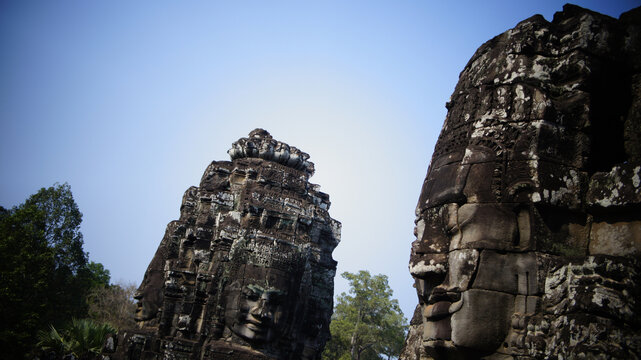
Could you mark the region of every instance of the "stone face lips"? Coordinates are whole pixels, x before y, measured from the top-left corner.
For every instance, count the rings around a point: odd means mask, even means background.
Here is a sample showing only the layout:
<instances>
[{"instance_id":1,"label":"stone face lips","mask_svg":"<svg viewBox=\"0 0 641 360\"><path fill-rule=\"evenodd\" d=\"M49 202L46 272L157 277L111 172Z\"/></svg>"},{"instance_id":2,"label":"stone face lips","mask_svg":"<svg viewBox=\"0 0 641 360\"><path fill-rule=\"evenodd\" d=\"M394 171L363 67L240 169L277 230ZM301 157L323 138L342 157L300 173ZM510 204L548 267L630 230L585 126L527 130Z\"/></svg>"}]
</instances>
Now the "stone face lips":
<instances>
[{"instance_id":1,"label":"stone face lips","mask_svg":"<svg viewBox=\"0 0 641 360\"><path fill-rule=\"evenodd\" d=\"M121 337L115 358L130 359L174 358L181 359L318 359L329 334L329 323L333 308L333 282L336 266L331 253L340 240L340 223L329 216L329 196L308 181L314 170L307 154L274 139L265 130L257 129L235 143L229 153L233 161L214 161L206 168L199 187L189 187L183 198L179 219L170 223L136 296L139 303L136 317L140 329L130 330Z\"/></svg>"},{"instance_id":2,"label":"stone face lips","mask_svg":"<svg viewBox=\"0 0 641 360\"><path fill-rule=\"evenodd\" d=\"M417 204L415 236L410 259L410 271L415 280L419 302L401 359L462 358L485 356L536 358L636 358L641 356L641 324L639 320L641 229L641 157L639 138L641 131L641 7L624 14L619 20L568 4L549 22L537 14L481 46L466 66L447 106L448 112Z\"/></svg>"}]
</instances>

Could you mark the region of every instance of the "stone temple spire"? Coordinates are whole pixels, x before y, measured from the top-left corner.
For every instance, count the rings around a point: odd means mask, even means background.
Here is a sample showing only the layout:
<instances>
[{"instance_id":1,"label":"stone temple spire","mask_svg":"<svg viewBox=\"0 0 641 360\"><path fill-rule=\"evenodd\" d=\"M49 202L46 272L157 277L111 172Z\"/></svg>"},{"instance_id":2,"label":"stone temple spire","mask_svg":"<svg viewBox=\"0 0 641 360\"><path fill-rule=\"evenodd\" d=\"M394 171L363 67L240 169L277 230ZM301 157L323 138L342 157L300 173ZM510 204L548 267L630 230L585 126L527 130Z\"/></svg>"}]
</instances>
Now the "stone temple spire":
<instances>
[{"instance_id":1,"label":"stone temple spire","mask_svg":"<svg viewBox=\"0 0 641 360\"><path fill-rule=\"evenodd\" d=\"M318 359L330 334L329 325L333 309L334 278L337 264L331 254L340 241L341 224L329 215L330 197L308 181L314 170L308 154L273 139L266 130L257 129L234 143L229 151L232 161L213 161L205 170L199 185L186 190L180 209L180 218L170 222L135 296L138 304L135 316L138 328L121 331L112 360L175 359L258 360L281 360Z\"/></svg>"},{"instance_id":2,"label":"stone temple spire","mask_svg":"<svg viewBox=\"0 0 641 360\"><path fill-rule=\"evenodd\" d=\"M242 138L232 144L232 148L228 152L232 160L243 158L261 158L265 160L273 161L292 168L303 171L310 177L315 173L314 164L309 160L309 155L295 147L274 139L266 130L258 128L249 133L248 138Z\"/></svg>"}]
</instances>

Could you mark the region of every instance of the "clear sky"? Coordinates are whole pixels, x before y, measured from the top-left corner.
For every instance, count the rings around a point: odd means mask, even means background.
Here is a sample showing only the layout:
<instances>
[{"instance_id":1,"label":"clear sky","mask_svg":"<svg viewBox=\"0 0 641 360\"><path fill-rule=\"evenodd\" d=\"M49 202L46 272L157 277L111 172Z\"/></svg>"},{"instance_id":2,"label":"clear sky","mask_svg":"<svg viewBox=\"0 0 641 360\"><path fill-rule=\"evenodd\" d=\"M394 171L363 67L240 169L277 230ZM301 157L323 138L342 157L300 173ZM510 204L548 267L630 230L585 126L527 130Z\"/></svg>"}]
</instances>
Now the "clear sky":
<instances>
[{"instance_id":1,"label":"clear sky","mask_svg":"<svg viewBox=\"0 0 641 360\"><path fill-rule=\"evenodd\" d=\"M227 160L231 143L259 126L269 131L275 138L308 152L316 166L316 175L310 179L331 196L331 215L343 223L342 241L334 253L339 273L363 269L386 275L408 319L417 301L407 268L413 233L414 209L446 111L445 105L465 64L481 44L538 12L550 21L564 1L343 1L0 1L0 205L11 208L42 187L67 181L84 216L82 230L90 259L104 264L111 272L113 280L139 283L170 221L178 218L182 193L191 185L198 185L206 166L213 160ZM575 4L616 17L641 3L637 1L595 0ZM337 275L335 294L348 290L346 282Z\"/></svg>"}]
</instances>

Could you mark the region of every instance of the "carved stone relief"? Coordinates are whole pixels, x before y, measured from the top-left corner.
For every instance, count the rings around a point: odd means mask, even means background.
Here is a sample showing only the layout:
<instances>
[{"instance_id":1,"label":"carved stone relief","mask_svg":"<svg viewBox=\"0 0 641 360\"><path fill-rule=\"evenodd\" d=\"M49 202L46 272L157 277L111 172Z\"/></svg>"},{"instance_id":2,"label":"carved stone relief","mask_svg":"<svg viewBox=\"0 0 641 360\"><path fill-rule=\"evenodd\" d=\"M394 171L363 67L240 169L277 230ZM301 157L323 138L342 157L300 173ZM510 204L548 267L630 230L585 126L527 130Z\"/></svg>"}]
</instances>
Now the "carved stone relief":
<instances>
[{"instance_id":1,"label":"carved stone relief","mask_svg":"<svg viewBox=\"0 0 641 360\"><path fill-rule=\"evenodd\" d=\"M232 161L214 161L207 168L198 187L190 187L183 197L180 218L170 223L137 293L138 307L135 317L140 327L122 333L114 359L318 359L329 336L329 323L333 308L333 282L336 266L331 254L340 239L341 224L329 216L329 197L308 181L315 169L307 154L274 139L265 130L257 129L233 144L229 151Z\"/></svg>"},{"instance_id":2,"label":"carved stone relief","mask_svg":"<svg viewBox=\"0 0 641 360\"><path fill-rule=\"evenodd\" d=\"M631 138L641 127L639 81L641 70L641 7L624 14L618 20L569 4L549 22L537 14L481 46L460 75L420 196L416 212L416 227L409 268L416 284L418 304L401 359L536 358L641 358L641 323L639 319L641 228L641 168L639 148Z\"/></svg>"}]
</instances>

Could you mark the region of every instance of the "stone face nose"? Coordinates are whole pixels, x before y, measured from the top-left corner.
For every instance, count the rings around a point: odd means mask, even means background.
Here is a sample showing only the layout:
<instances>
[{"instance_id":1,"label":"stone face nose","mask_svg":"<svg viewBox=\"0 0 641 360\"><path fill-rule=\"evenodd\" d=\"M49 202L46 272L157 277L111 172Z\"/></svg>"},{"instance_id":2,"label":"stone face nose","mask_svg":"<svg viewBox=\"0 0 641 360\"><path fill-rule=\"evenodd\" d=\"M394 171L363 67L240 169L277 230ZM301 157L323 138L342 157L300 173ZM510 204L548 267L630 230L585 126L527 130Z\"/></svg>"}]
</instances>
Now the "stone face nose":
<instances>
[{"instance_id":1,"label":"stone face nose","mask_svg":"<svg viewBox=\"0 0 641 360\"><path fill-rule=\"evenodd\" d=\"M266 299L262 298L260 298L252 308L251 307L250 313L254 316L260 319L268 319L271 313L268 305Z\"/></svg>"}]
</instances>

